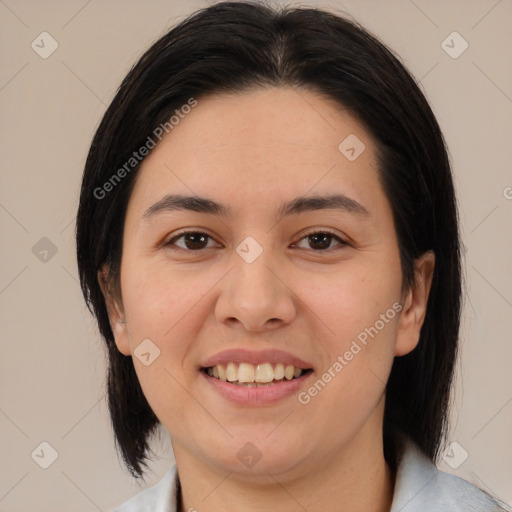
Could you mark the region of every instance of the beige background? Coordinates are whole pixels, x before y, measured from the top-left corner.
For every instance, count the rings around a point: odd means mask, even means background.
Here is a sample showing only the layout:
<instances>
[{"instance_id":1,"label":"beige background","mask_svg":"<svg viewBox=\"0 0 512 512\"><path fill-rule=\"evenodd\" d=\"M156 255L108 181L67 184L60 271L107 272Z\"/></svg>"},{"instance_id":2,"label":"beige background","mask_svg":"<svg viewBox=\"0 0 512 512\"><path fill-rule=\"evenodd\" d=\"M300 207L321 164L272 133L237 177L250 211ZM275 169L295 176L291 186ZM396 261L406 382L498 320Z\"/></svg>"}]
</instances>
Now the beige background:
<instances>
[{"instance_id":1,"label":"beige background","mask_svg":"<svg viewBox=\"0 0 512 512\"><path fill-rule=\"evenodd\" d=\"M1 253L0 294L2 345L0 403L1 450L0 511L108 511L140 490L121 465L115 450L104 398L105 357L97 329L84 305L77 280L73 234L80 180L86 154L95 128L125 74L147 46L188 13L207 4L203 1L135 0L50 1L0 0L0 38L2 57L0 72L0 150L2 164L0 198ZM439 467L465 478L512 504L512 342L512 309L511 232L512 209L511 134L512 94L511 51L512 2L508 0L392 0L346 0L344 4L335 1L302 3L346 11L396 50L420 82L439 120L449 146L455 172L466 255L467 296L462 334L462 369L458 375L450 441L456 441L454 469L441 460ZM165 433L156 450L159 456L145 486L155 484L168 466L171 455ZM30 45L45 30L58 42L58 48L47 60L40 57ZM467 50L454 60L440 44L455 30L470 44ZM46 440L59 455L49 469L42 469L31 457L42 462L40 443ZM48 246L47 237L57 249L56 254L42 252ZM469 457L461 464L464 449Z\"/></svg>"}]
</instances>

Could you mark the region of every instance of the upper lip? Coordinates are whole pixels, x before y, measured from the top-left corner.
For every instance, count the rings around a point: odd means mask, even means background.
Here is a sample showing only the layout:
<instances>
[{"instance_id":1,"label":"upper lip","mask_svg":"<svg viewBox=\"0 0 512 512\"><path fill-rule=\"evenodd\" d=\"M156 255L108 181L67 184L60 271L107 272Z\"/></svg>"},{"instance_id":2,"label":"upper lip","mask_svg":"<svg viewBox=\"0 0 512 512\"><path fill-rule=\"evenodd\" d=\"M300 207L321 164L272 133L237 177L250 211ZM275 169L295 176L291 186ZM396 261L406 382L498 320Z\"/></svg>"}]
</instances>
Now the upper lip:
<instances>
[{"instance_id":1,"label":"upper lip","mask_svg":"<svg viewBox=\"0 0 512 512\"><path fill-rule=\"evenodd\" d=\"M301 369L311 369L312 365L298 357L283 351L275 349L269 349L258 351L253 351L246 349L229 349L217 353L201 363L201 367L206 368L215 366L219 364L226 364L230 362L241 363L250 363L254 365L266 363L282 363L286 365L291 365Z\"/></svg>"}]
</instances>

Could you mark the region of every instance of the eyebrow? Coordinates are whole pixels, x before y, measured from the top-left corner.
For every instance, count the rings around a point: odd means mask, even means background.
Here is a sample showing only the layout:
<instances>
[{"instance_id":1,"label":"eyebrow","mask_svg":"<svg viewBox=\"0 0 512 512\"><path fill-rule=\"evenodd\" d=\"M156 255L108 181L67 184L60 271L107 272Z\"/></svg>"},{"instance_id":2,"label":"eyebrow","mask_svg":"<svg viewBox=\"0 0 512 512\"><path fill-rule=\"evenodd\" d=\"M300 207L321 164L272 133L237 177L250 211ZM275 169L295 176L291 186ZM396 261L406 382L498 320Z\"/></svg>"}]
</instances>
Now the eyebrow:
<instances>
[{"instance_id":1,"label":"eyebrow","mask_svg":"<svg viewBox=\"0 0 512 512\"><path fill-rule=\"evenodd\" d=\"M365 217L370 215L368 210L358 202L342 194L333 194L329 195L301 196L282 204L277 211L277 215L280 217L311 211L330 209L335 209ZM147 209L142 216L142 219L148 219L160 214L175 211L191 211L227 217L231 216L232 212L231 208L215 201L211 199L197 196L188 196L176 194L168 194Z\"/></svg>"}]
</instances>

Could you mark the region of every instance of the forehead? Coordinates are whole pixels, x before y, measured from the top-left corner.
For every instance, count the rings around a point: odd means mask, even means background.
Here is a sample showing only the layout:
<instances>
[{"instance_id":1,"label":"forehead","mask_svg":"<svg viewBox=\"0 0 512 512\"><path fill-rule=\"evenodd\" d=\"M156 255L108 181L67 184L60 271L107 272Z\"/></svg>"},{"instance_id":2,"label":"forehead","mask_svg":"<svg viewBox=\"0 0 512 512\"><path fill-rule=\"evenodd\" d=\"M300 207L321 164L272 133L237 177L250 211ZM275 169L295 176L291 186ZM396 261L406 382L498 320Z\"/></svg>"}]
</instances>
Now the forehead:
<instances>
[{"instance_id":1,"label":"forehead","mask_svg":"<svg viewBox=\"0 0 512 512\"><path fill-rule=\"evenodd\" d=\"M344 193L354 195L356 200L364 202L365 186L377 180L377 168L373 141L362 125L336 102L322 97L314 92L290 88L267 88L232 94L213 95L197 100L197 105L176 124L144 161L139 172L132 199L142 208L146 203L156 201L169 191L210 197L220 195L241 206L269 204L274 195L281 201L287 197L304 195L309 191L321 193L332 192L335 187ZM359 154L356 159L347 159L346 140Z\"/></svg>"}]
</instances>

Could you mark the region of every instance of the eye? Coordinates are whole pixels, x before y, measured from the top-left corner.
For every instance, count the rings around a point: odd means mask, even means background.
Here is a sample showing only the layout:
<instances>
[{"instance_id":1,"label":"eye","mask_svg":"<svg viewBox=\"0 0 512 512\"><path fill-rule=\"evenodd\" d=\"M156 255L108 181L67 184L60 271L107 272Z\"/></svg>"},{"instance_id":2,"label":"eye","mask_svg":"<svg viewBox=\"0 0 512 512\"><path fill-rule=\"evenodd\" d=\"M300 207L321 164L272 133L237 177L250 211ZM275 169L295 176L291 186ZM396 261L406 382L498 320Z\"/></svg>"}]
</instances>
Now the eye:
<instances>
[{"instance_id":1,"label":"eye","mask_svg":"<svg viewBox=\"0 0 512 512\"><path fill-rule=\"evenodd\" d=\"M188 231L180 234L172 238L167 242L166 241L165 246L174 246L182 250L197 251L202 249L207 248L207 243L208 239L213 239L207 234L203 232L192 231ZM183 239L184 246L176 245L175 242L181 239Z\"/></svg>"},{"instance_id":2,"label":"eye","mask_svg":"<svg viewBox=\"0 0 512 512\"><path fill-rule=\"evenodd\" d=\"M170 239L164 246L189 251L199 251L208 247L208 241L213 239L211 236L203 232L195 231L186 231ZM325 250L329 248L334 238L338 243L338 247L332 250L337 250L349 244L343 240L338 236L326 230L319 230L308 234L300 239L299 243L306 239L315 252L326 252ZM175 243L183 238L182 245Z\"/></svg>"},{"instance_id":3,"label":"eye","mask_svg":"<svg viewBox=\"0 0 512 512\"><path fill-rule=\"evenodd\" d=\"M328 249L334 239L339 242L338 246L331 250L338 250L344 246L349 244L343 240L338 236L331 232L326 230L319 230L310 233L303 237L300 242L307 239L307 243L313 247L314 252L328 252L324 249Z\"/></svg>"}]
</instances>

